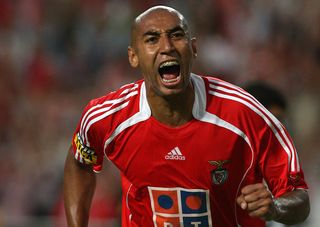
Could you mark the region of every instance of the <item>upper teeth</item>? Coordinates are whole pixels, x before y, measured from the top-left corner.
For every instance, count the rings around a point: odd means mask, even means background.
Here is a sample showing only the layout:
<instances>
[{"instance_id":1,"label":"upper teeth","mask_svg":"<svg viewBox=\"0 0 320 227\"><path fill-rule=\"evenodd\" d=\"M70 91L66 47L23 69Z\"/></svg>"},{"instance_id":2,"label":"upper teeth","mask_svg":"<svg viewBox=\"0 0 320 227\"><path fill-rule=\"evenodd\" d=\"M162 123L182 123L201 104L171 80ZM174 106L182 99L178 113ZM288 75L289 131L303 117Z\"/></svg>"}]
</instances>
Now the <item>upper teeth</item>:
<instances>
[{"instance_id":1,"label":"upper teeth","mask_svg":"<svg viewBox=\"0 0 320 227\"><path fill-rule=\"evenodd\" d=\"M169 66L179 65L177 61L167 61L169 62L165 62L160 65L160 69L161 68Z\"/></svg>"}]
</instances>

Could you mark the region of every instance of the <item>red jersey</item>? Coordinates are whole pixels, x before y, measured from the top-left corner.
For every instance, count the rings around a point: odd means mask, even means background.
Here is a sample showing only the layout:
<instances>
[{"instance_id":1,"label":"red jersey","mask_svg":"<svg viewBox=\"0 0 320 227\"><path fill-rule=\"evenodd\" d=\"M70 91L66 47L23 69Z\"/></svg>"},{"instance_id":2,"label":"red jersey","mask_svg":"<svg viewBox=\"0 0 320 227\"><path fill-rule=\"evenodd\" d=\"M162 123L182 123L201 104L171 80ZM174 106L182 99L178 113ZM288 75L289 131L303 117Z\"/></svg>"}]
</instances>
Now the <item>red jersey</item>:
<instances>
[{"instance_id":1,"label":"red jersey","mask_svg":"<svg viewBox=\"0 0 320 227\"><path fill-rule=\"evenodd\" d=\"M147 100L144 80L124 86L118 90L100 98L92 100L84 111L73 139L73 149L76 159L83 163L93 165L94 171L101 171L104 155L119 168L123 177L123 226L214 226L218 227L237 226L262 226L266 224L261 219L249 217L235 202L241 188L246 185L265 181L275 197L298 188L307 188L294 145L284 126L253 97L241 88L212 77L204 77L192 74L191 79L194 87L195 97L192 113L194 118L189 122L179 127L173 128L158 122L152 115Z\"/></svg>"}]
</instances>

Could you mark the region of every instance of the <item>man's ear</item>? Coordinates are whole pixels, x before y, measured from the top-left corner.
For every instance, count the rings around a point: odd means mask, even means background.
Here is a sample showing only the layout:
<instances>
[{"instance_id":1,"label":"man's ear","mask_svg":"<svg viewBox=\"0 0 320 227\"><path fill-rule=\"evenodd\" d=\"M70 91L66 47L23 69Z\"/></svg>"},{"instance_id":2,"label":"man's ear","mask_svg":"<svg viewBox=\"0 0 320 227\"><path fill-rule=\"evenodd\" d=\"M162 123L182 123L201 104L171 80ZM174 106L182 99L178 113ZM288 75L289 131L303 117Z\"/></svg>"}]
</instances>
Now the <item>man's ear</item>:
<instances>
[{"instance_id":1,"label":"man's ear","mask_svg":"<svg viewBox=\"0 0 320 227\"><path fill-rule=\"evenodd\" d=\"M130 65L134 68L137 68L139 64L138 56L137 55L133 47L129 46L128 49L128 57Z\"/></svg>"},{"instance_id":2,"label":"man's ear","mask_svg":"<svg viewBox=\"0 0 320 227\"><path fill-rule=\"evenodd\" d=\"M196 38L192 38L191 41L191 45L193 53L193 57L196 58L197 56L197 49L196 42Z\"/></svg>"}]
</instances>

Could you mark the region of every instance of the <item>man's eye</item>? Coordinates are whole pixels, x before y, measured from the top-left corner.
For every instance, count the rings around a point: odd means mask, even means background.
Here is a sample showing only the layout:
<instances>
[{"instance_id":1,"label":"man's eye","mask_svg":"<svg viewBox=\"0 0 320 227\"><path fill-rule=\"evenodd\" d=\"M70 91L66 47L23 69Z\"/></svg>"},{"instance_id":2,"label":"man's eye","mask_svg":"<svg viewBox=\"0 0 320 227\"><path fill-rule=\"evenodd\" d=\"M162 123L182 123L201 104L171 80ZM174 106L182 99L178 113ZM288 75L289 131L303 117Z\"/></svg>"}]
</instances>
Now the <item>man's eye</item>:
<instances>
[{"instance_id":1,"label":"man's eye","mask_svg":"<svg viewBox=\"0 0 320 227\"><path fill-rule=\"evenodd\" d=\"M157 42L158 38L154 36L152 37L150 37L145 40L146 43L148 43L152 44Z\"/></svg>"},{"instance_id":2,"label":"man's eye","mask_svg":"<svg viewBox=\"0 0 320 227\"><path fill-rule=\"evenodd\" d=\"M184 33L180 31L179 32L175 32L171 34L171 37L174 39L180 39L185 37L185 33Z\"/></svg>"}]
</instances>

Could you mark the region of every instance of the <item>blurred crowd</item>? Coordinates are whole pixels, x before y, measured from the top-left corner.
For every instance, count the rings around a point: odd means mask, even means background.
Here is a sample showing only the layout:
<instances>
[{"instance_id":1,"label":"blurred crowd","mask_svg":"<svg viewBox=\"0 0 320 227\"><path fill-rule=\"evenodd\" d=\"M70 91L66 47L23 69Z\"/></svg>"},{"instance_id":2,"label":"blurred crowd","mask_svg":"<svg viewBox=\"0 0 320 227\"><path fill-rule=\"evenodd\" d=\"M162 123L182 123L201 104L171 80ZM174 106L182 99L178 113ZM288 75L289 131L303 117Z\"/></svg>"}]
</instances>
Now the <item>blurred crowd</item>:
<instances>
[{"instance_id":1,"label":"blurred crowd","mask_svg":"<svg viewBox=\"0 0 320 227\"><path fill-rule=\"evenodd\" d=\"M320 0L267 0L180 0L174 1L134 0L0 0L0 153L1 157L0 172L0 226L65 226L61 194L64 159L71 142L71 138L83 108L89 100L113 90L124 84L142 78L138 71L130 68L127 59L127 47L130 41L130 27L132 19L149 6L163 4L175 7L187 17L193 35L197 37L198 55L193 72L204 75L213 75L241 86L251 81L263 81L281 90L287 98L289 106L289 128L294 138L310 189L312 212L306 223L300 226L315 226L320 222L319 217L315 214L320 207L319 179L320 173L320 90ZM94 204L92 226L117 226L120 208L117 201L120 197L119 186L119 174L112 165L106 165L105 170L98 177L98 187Z\"/></svg>"}]
</instances>

